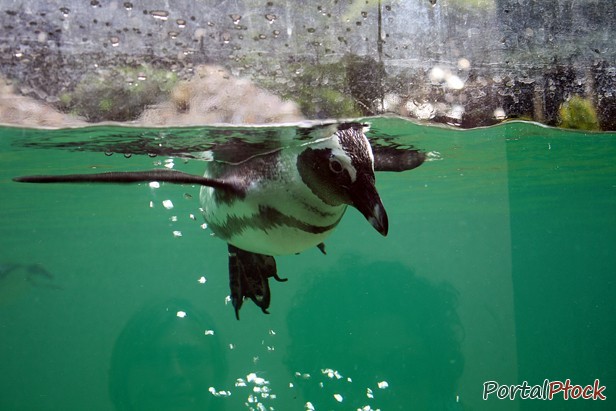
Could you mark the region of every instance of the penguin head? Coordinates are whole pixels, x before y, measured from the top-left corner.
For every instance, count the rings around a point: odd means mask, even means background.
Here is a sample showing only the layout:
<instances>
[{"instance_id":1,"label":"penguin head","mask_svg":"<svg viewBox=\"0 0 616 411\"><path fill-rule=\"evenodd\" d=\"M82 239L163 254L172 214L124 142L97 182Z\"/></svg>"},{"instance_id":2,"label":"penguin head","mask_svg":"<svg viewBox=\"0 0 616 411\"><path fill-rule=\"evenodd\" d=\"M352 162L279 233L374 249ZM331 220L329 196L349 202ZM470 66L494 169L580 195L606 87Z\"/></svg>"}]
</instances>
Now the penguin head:
<instances>
[{"instance_id":1,"label":"penguin head","mask_svg":"<svg viewBox=\"0 0 616 411\"><path fill-rule=\"evenodd\" d=\"M333 136L306 147L298 156L297 165L301 178L311 191L325 203L332 206L346 204L354 207L361 212L374 228L385 237L388 231L388 220L386 212L375 186L374 158L371 146L363 131L365 125L357 123L346 123L339 126L337 131Z\"/></svg>"}]
</instances>

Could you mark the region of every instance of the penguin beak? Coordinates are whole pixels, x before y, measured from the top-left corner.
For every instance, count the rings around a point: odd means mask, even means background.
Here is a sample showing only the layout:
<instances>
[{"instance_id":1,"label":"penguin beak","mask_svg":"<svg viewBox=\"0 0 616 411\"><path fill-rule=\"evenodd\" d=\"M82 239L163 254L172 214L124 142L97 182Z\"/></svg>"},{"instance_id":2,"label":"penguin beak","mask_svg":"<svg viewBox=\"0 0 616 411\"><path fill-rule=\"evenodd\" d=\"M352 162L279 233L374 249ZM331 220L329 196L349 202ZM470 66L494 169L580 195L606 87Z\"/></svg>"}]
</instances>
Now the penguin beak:
<instances>
[{"instance_id":1,"label":"penguin beak","mask_svg":"<svg viewBox=\"0 0 616 411\"><path fill-rule=\"evenodd\" d=\"M354 183L350 190L352 205L363 214L370 224L382 235L386 236L388 232L388 218L386 212L374 183L374 179L367 176L360 179Z\"/></svg>"}]
</instances>

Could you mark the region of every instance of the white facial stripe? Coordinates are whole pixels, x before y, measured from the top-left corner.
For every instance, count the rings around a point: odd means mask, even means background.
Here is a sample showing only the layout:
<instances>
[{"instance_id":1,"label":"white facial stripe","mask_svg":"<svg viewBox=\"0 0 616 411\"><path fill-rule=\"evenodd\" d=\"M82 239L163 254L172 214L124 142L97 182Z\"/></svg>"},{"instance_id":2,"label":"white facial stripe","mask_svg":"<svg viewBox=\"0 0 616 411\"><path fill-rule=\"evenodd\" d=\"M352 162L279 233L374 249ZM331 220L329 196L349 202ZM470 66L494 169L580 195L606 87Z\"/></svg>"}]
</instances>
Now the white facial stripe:
<instances>
[{"instance_id":1,"label":"white facial stripe","mask_svg":"<svg viewBox=\"0 0 616 411\"><path fill-rule=\"evenodd\" d=\"M352 182L355 182L357 177L357 172L355 168L352 164L352 160L339 146L332 149L332 153L336 158L342 165L344 169L348 171Z\"/></svg>"},{"instance_id":2,"label":"white facial stripe","mask_svg":"<svg viewBox=\"0 0 616 411\"><path fill-rule=\"evenodd\" d=\"M365 136L364 134L363 139L367 147L367 151L368 151L372 166L372 170L374 171L374 156L369 140Z\"/></svg>"}]
</instances>

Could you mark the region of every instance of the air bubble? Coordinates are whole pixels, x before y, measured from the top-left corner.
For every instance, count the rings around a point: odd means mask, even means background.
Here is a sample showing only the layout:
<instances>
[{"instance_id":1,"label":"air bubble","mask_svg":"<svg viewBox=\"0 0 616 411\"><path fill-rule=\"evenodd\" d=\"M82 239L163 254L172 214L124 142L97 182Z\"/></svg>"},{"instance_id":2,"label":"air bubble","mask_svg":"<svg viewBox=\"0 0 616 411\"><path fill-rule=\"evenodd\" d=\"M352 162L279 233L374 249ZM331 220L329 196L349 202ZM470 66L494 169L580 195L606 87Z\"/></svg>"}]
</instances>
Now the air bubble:
<instances>
[{"instance_id":1,"label":"air bubble","mask_svg":"<svg viewBox=\"0 0 616 411\"><path fill-rule=\"evenodd\" d=\"M155 19L160 19L158 20L166 21L168 18L169 14L170 13L164 10L154 10L149 12Z\"/></svg>"}]
</instances>

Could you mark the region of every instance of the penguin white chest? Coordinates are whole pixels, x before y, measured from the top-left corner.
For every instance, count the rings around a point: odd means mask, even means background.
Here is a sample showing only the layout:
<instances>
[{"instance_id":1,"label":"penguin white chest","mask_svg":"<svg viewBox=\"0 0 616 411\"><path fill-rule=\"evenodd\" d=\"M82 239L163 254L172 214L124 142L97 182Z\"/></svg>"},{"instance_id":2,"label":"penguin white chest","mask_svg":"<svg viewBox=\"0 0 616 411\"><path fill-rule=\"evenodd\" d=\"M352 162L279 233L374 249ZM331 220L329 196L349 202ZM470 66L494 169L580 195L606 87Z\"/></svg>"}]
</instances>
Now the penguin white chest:
<instances>
[{"instance_id":1,"label":"penguin white chest","mask_svg":"<svg viewBox=\"0 0 616 411\"><path fill-rule=\"evenodd\" d=\"M335 228L346 210L346 205L331 206L325 203L304 184L297 173L289 172L266 179L258 178L246 184L243 195L234 195L209 187L202 187L200 193L200 201L204 217L210 228L218 237L243 250L266 255L281 255L298 253L321 243Z\"/></svg>"}]
</instances>

